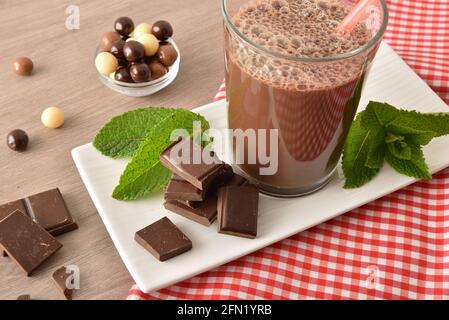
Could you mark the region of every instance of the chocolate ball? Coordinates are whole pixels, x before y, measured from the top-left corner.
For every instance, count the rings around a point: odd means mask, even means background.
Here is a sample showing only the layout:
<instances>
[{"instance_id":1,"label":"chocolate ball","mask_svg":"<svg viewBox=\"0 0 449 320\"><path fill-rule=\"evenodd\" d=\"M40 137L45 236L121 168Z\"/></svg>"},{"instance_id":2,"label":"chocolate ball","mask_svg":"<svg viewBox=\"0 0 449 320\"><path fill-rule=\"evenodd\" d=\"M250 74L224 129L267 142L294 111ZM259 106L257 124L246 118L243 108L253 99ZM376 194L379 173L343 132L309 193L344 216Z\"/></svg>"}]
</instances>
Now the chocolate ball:
<instances>
[{"instance_id":1,"label":"chocolate ball","mask_svg":"<svg viewBox=\"0 0 449 320\"><path fill-rule=\"evenodd\" d=\"M136 83L149 81L151 74L150 70L147 64L143 63L133 63L131 66L129 71L132 78Z\"/></svg>"},{"instance_id":2,"label":"chocolate ball","mask_svg":"<svg viewBox=\"0 0 449 320\"><path fill-rule=\"evenodd\" d=\"M127 61L134 62L138 61L144 58L145 54L145 50L143 45L137 41L131 40L132 41L127 41L124 46L123 51L125 57Z\"/></svg>"},{"instance_id":3,"label":"chocolate ball","mask_svg":"<svg viewBox=\"0 0 449 320\"><path fill-rule=\"evenodd\" d=\"M125 43L125 41L121 39L117 39L111 46L109 52L113 54L117 59L121 60L125 59L124 52L123 54L123 50Z\"/></svg>"},{"instance_id":4,"label":"chocolate ball","mask_svg":"<svg viewBox=\"0 0 449 320\"><path fill-rule=\"evenodd\" d=\"M129 63L130 64L126 59L118 59L118 66L121 67L129 67Z\"/></svg>"},{"instance_id":5,"label":"chocolate ball","mask_svg":"<svg viewBox=\"0 0 449 320\"><path fill-rule=\"evenodd\" d=\"M102 36L100 42L100 47L102 51L110 51L112 44L116 41L120 39L121 39L120 34L119 34L116 32L105 32Z\"/></svg>"},{"instance_id":6,"label":"chocolate ball","mask_svg":"<svg viewBox=\"0 0 449 320\"><path fill-rule=\"evenodd\" d=\"M132 20L128 17L121 17L117 19L114 24L114 28L119 34L123 36L127 36L134 31L134 24Z\"/></svg>"},{"instance_id":7,"label":"chocolate ball","mask_svg":"<svg viewBox=\"0 0 449 320\"><path fill-rule=\"evenodd\" d=\"M131 83L134 82L132 78L131 77L129 70L127 67L119 67L115 73L114 78L114 79L118 81Z\"/></svg>"},{"instance_id":8,"label":"chocolate ball","mask_svg":"<svg viewBox=\"0 0 449 320\"><path fill-rule=\"evenodd\" d=\"M152 34L157 38L160 40L165 40L172 36L173 34L173 29L170 23L166 21L162 20L161 20L154 23L152 29Z\"/></svg>"},{"instance_id":9,"label":"chocolate ball","mask_svg":"<svg viewBox=\"0 0 449 320\"><path fill-rule=\"evenodd\" d=\"M41 115L41 121L44 126L51 129L56 129L60 127L64 124L65 118L64 113L62 109L57 107L49 107L44 110Z\"/></svg>"},{"instance_id":10,"label":"chocolate ball","mask_svg":"<svg viewBox=\"0 0 449 320\"><path fill-rule=\"evenodd\" d=\"M7 136L7 144L10 149L17 151L22 151L26 150L29 140L28 136L25 131L18 129L11 131Z\"/></svg>"},{"instance_id":11,"label":"chocolate ball","mask_svg":"<svg viewBox=\"0 0 449 320\"><path fill-rule=\"evenodd\" d=\"M150 34L144 34L138 38L137 37L137 41L141 43L144 47L146 56L154 56L157 51L159 47L159 41L154 35Z\"/></svg>"},{"instance_id":12,"label":"chocolate ball","mask_svg":"<svg viewBox=\"0 0 449 320\"><path fill-rule=\"evenodd\" d=\"M108 76L116 70L118 66L118 61L116 57L109 52L100 52L97 56L95 60L95 65L99 73Z\"/></svg>"},{"instance_id":13,"label":"chocolate ball","mask_svg":"<svg viewBox=\"0 0 449 320\"><path fill-rule=\"evenodd\" d=\"M151 24L145 23L140 23L140 24L136 26L134 30L133 35L136 38L138 38L144 34L151 34L152 26Z\"/></svg>"},{"instance_id":14,"label":"chocolate ball","mask_svg":"<svg viewBox=\"0 0 449 320\"><path fill-rule=\"evenodd\" d=\"M15 59L12 64L13 69L16 74L22 76L27 76L31 74L33 70L34 66L32 60L26 57L20 57L16 59Z\"/></svg>"},{"instance_id":15,"label":"chocolate ball","mask_svg":"<svg viewBox=\"0 0 449 320\"><path fill-rule=\"evenodd\" d=\"M149 80L155 80L162 77L163 76L168 72L167 67L163 65L163 64L156 60L154 60L150 62L149 61L148 65L151 75L151 79Z\"/></svg>"},{"instance_id":16,"label":"chocolate ball","mask_svg":"<svg viewBox=\"0 0 449 320\"><path fill-rule=\"evenodd\" d=\"M174 64L175 61L177 60L178 54L176 50L170 43L164 42L165 43L161 43L157 52L156 55L159 61L163 64L168 67Z\"/></svg>"}]
</instances>

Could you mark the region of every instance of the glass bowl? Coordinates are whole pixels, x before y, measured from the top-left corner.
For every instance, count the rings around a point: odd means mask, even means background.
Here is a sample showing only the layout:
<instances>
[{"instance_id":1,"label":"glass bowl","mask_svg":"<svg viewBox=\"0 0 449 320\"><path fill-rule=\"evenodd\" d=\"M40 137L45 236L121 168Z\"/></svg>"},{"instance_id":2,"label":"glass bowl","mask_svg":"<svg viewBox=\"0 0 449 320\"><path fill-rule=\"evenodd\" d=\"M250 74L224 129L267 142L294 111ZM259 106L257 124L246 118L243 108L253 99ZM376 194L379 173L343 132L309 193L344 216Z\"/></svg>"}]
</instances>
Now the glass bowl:
<instances>
[{"instance_id":1,"label":"glass bowl","mask_svg":"<svg viewBox=\"0 0 449 320\"><path fill-rule=\"evenodd\" d=\"M169 42L174 47L178 54L177 59L173 65L169 67L169 71L165 75L160 78L148 82L136 83L131 83L121 82L99 73L99 77L101 82L106 86L111 89L117 92L127 96L138 97L148 96L153 94L161 90L166 87L173 82L177 75L179 70L180 62L180 58L181 58L179 49L174 41L171 38L165 41ZM97 48L95 56L101 51Z\"/></svg>"}]
</instances>

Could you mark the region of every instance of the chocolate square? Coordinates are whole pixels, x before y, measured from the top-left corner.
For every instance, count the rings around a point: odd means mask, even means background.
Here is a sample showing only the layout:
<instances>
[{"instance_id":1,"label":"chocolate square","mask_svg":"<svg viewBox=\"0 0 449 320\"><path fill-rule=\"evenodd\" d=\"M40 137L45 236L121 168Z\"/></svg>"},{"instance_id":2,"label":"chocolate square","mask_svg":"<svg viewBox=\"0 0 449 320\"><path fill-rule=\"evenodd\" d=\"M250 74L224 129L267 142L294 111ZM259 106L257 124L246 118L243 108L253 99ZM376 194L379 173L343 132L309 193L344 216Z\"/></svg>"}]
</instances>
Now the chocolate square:
<instances>
[{"instance_id":1,"label":"chocolate square","mask_svg":"<svg viewBox=\"0 0 449 320\"><path fill-rule=\"evenodd\" d=\"M219 189L218 196L218 213L217 217L218 227L218 232L220 233L249 238L255 238L257 235L258 201L259 195L258 188L253 185L246 185L242 186L228 186Z\"/></svg>"},{"instance_id":2,"label":"chocolate square","mask_svg":"<svg viewBox=\"0 0 449 320\"><path fill-rule=\"evenodd\" d=\"M57 230L62 227L73 223L73 221L62 196L59 189L52 189L28 197L24 199L30 217L37 223L45 229L52 233L52 230Z\"/></svg>"},{"instance_id":3,"label":"chocolate square","mask_svg":"<svg viewBox=\"0 0 449 320\"><path fill-rule=\"evenodd\" d=\"M159 260L164 261L179 255L191 249L192 247L192 243L190 239L166 217L161 219L135 233L135 241L143 247Z\"/></svg>"},{"instance_id":4,"label":"chocolate square","mask_svg":"<svg viewBox=\"0 0 449 320\"><path fill-rule=\"evenodd\" d=\"M39 266L63 246L50 234L26 215L19 211L15 211L0 222L0 245L6 252L28 276Z\"/></svg>"},{"instance_id":5,"label":"chocolate square","mask_svg":"<svg viewBox=\"0 0 449 320\"><path fill-rule=\"evenodd\" d=\"M164 195L166 200L176 200L197 201L203 201L205 196L206 190L201 190L197 188L185 180L174 174L166 188Z\"/></svg>"},{"instance_id":6,"label":"chocolate square","mask_svg":"<svg viewBox=\"0 0 449 320\"><path fill-rule=\"evenodd\" d=\"M4 204L0 206L0 221L7 216L16 210L18 210L26 214L35 222L55 236L74 230L78 228L72 217L58 188L55 188L21 199Z\"/></svg>"},{"instance_id":7,"label":"chocolate square","mask_svg":"<svg viewBox=\"0 0 449 320\"><path fill-rule=\"evenodd\" d=\"M57 236L64 233L72 231L78 228L78 226L73 219L58 188L55 188L21 199L9 202L0 206L0 221L7 216L16 210L18 210L24 213L54 236ZM6 256L6 253L0 251L0 255Z\"/></svg>"},{"instance_id":8,"label":"chocolate square","mask_svg":"<svg viewBox=\"0 0 449 320\"><path fill-rule=\"evenodd\" d=\"M200 190L205 190L215 177L221 173L224 167L224 163L217 158L215 154L211 152L214 161L210 164L204 163L201 155L206 151L191 139L183 139L172 144L161 153L160 158L161 164ZM179 151L178 154L172 152L173 148ZM182 152L187 150L188 152L187 156L182 154ZM195 159L195 154L200 155L200 159ZM187 158L183 160L184 155Z\"/></svg>"},{"instance_id":9,"label":"chocolate square","mask_svg":"<svg viewBox=\"0 0 449 320\"><path fill-rule=\"evenodd\" d=\"M22 200L17 200L1 205L0 206L0 221L7 217L8 216L15 211L20 211L24 213L28 212L27 211Z\"/></svg>"},{"instance_id":10,"label":"chocolate square","mask_svg":"<svg viewBox=\"0 0 449 320\"><path fill-rule=\"evenodd\" d=\"M183 216L191 220L206 226L210 226L216 218L217 214L217 200L216 196L212 196L207 199L201 202L184 202L173 200L169 200L165 201L164 206L166 209Z\"/></svg>"}]
</instances>

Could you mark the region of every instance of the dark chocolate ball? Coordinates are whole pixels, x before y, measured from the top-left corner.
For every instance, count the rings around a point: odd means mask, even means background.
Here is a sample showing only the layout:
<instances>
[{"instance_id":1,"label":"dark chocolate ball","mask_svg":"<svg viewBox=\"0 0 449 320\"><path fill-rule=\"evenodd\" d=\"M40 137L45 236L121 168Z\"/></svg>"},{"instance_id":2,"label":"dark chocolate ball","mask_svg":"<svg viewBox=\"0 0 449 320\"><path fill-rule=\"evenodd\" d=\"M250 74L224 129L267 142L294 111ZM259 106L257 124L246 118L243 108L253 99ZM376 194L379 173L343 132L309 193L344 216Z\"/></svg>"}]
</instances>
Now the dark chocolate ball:
<instances>
[{"instance_id":1,"label":"dark chocolate ball","mask_svg":"<svg viewBox=\"0 0 449 320\"><path fill-rule=\"evenodd\" d=\"M167 67L163 65L163 64L156 60L154 60L148 63L148 64L151 74L151 80L155 80L163 76L168 72Z\"/></svg>"},{"instance_id":2,"label":"dark chocolate ball","mask_svg":"<svg viewBox=\"0 0 449 320\"><path fill-rule=\"evenodd\" d=\"M162 20L155 22L152 27L152 34L157 38L160 40L165 40L172 36L173 34L173 29L170 23L166 21Z\"/></svg>"},{"instance_id":3,"label":"dark chocolate ball","mask_svg":"<svg viewBox=\"0 0 449 320\"><path fill-rule=\"evenodd\" d=\"M136 83L149 81L151 74L150 70L147 64L143 63L134 63L130 66L130 70L129 70L131 77Z\"/></svg>"},{"instance_id":4,"label":"dark chocolate ball","mask_svg":"<svg viewBox=\"0 0 449 320\"><path fill-rule=\"evenodd\" d=\"M116 71L114 77L114 79L118 81L132 83L133 81L133 79L131 77L129 70L129 68L125 67L119 67Z\"/></svg>"},{"instance_id":5,"label":"dark chocolate ball","mask_svg":"<svg viewBox=\"0 0 449 320\"><path fill-rule=\"evenodd\" d=\"M125 59L124 52L123 54L123 50L125 43L125 41L121 39L119 39L113 43L110 48L109 52L113 54L117 59L121 60Z\"/></svg>"},{"instance_id":6,"label":"dark chocolate ball","mask_svg":"<svg viewBox=\"0 0 449 320\"><path fill-rule=\"evenodd\" d=\"M128 17L121 17L117 19L114 24L114 28L120 35L124 36L128 36L134 29L134 24L132 20Z\"/></svg>"},{"instance_id":7,"label":"dark chocolate ball","mask_svg":"<svg viewBox=\"0 0 449 320\"><path fill-rule=\"evenodd\" d=\"M118 59L118 65L121 67L129 67L129 63L130 64L126 59Z\"/></svg>"},{"instance_id":8,"label":"dark chocolate ball","mask_svg":"<svg viewBox=\"0 0 449 320\"><path fill-rule=\"evenodd\" d=\"M163 64L168 67L174 64L178 56L178 54L176 50L170 43L166 42L162 43L161 43L157 52L156 55L159 61Z\"/></svg>"},{"instance_id":9,"label":"dark chocolate ball","mask_svg":"<svg viewBox=\"0 0 449 320\"><path fill-rule=\"evenodd\" d=\"M127 61L134 62L138 61L144 58L145 54L145 50L143 45L139 42L132 40L131 41L127 41L124 46L123 51L125 57Z\"/></svg>"},{"instance_id":10,"label":"dark chocolate ball","mask_svg":"<svg viewBox=\"0 0 449 320\"><path fill-rule=\"evenodd\" d=\"M7 144L10 149L17 151L22 151L26 150L29 140L28 136L25 131L18 129L11 131L7 136Z\"/></svg>"}]
</instances>

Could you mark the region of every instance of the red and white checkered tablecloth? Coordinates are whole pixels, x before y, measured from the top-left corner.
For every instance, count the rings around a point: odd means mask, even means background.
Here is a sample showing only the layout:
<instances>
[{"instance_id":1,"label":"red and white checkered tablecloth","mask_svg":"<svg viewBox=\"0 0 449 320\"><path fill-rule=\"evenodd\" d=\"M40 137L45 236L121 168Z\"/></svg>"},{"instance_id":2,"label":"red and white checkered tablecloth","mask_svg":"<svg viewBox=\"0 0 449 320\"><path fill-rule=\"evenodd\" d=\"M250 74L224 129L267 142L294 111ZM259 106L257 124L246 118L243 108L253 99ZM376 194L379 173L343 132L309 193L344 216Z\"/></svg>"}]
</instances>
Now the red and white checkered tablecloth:
<instances>
[{"instance_id":1,"label":"red and white checkered tablecloth","mask_svg":"<svg viewBox=\"0 0 449 320\"><path fill-rule=\"evenodd\" d=\"M247 256L190 279L150 294L144 294L134 285L129 292L128 299L449 299L449 168L435 175L432 181L419 182L320 225ZM388 0L391 21L384 39L396 50L396 52L449 104L449 0ZM216 99L223 99L225 94L223 84Z\"/></svg>"}]
</instances>

